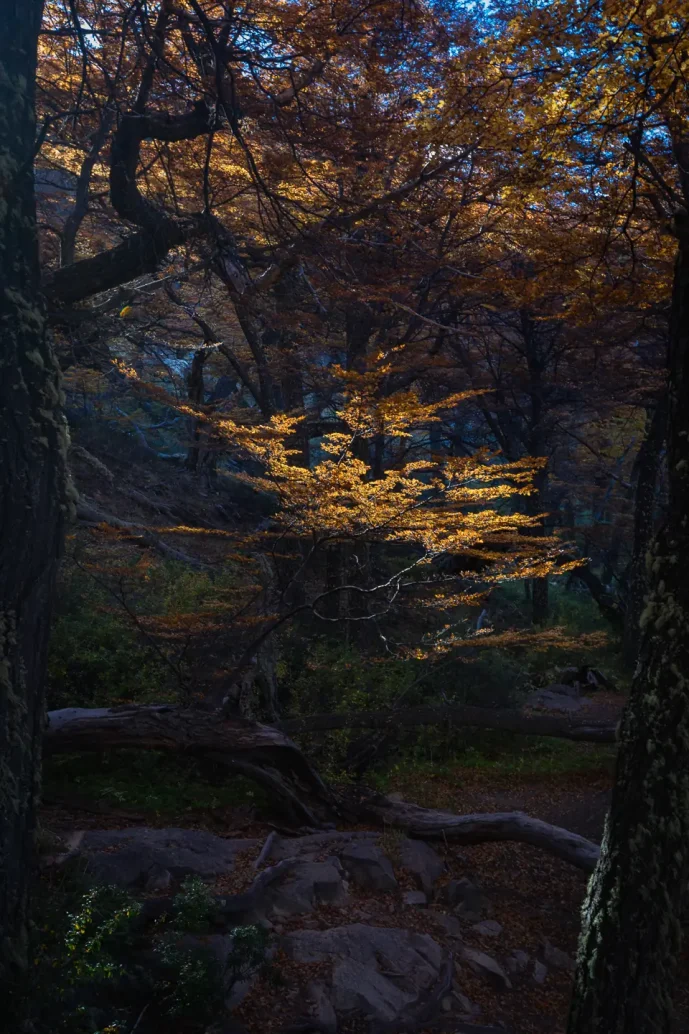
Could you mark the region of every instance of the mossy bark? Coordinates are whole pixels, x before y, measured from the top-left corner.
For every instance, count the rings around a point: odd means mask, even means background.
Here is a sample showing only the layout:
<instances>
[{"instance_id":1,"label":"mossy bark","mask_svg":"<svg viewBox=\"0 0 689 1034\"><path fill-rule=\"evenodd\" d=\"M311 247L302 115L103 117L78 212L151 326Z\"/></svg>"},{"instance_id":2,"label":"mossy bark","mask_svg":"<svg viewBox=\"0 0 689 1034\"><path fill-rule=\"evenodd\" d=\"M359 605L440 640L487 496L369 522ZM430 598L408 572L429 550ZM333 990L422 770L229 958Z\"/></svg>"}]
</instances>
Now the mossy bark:
<instances>
[{"instance_id":1,"label":"mossy bark","mask_svg":"<svg viewBox=\"0 0 689 1034\"><path fill-rule=\"evenodd\" d=\"M35 141L34 92L37 42L42 13L42 0L5 0L0 6L0 414L0 763L0 991L5 998L28 961L28 901L44 716L43 688L51 595L68 499L65 476L67 439L63 418L57 367L47 339L41 302L33 174Z\"/></svg>"},{"instance_id":2,"label":"mossy bark","mask_svg":"<svg viewBox=\"0 0 689 1034\"><path fill-rule=\"evenodd\" d=\"M641 620L641 651L629 702L621 726L616 781L599 863L591 879L583 912L583 923L568 1034L669 1034L672 1028L672 998L681 938L680 916L689 872L689 586L685 571L689 550L689 217L678 227L680 244L674 280L669 359L669 418L667 431L670 503L666 523L651 545L646 558L649 594Z\"/></svg>"}]
</instances>

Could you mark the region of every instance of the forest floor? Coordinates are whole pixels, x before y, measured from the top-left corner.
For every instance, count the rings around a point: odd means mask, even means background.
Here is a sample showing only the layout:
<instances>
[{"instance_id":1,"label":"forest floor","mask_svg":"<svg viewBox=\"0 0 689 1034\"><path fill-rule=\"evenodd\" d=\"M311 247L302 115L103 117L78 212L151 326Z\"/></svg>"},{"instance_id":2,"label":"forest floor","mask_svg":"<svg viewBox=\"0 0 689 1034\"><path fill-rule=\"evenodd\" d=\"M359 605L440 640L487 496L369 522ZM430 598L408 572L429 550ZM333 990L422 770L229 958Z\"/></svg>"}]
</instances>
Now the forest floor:
<instances>
[{"instance_id":1,"label":"forest floor","mask_svg":"<svg viewBox=\"0 0 689 1034\"><path fill-rule=\"evenodd\" d=\"M397 764L385 777L384 788L418 804L446 809L461 814L518 810L599 841L612 785L612 749L590 745L531 741L529 750L500 755L497 742L494 756L480 751L454 763ZM451 844L433 844L447 864L446 879L467 877L481 887L490 905L488 914L504 928L498 937L482 936L467 928L464 942L493 956L505 957L517 948L537 959L544 938L574 957L587 878L583 872L529 845L501 842L459 848ZM245 803L186 809L182 814L129 810L72 798L70 803L45 803L41 820L46 827L61 834L84 828L120 828L140 825L203 828L223 836L264 837L274 828L263 813ZM515 977L512 990L499 990L462 967L461 992L482 1009L477 1023L502 1023L515 1034L564 1034L571 987L571 974L551 968L543 985L536 984L531 976ZM305 927L320 929L357 922L373 926L404 927L428 933L442 944L445 937L436 920L437 908L402 908L396 896L356 892L345 909L323 906L306 918L297 916L286 920L277 933ZM298 1015L305 985L315 974L279 955L275 959L281 987L269 979L260 981L236 1013L251 1034L272 1034ZM689 1034L689 951L682 958L677 990L678 1034ZM597 717L613 717L620 700L599 697L594 708ZM342 1030L342 1034L357 1034L356 1024ZM404 888L405 872L396 873Z\"/></svg>"}]
</instances>

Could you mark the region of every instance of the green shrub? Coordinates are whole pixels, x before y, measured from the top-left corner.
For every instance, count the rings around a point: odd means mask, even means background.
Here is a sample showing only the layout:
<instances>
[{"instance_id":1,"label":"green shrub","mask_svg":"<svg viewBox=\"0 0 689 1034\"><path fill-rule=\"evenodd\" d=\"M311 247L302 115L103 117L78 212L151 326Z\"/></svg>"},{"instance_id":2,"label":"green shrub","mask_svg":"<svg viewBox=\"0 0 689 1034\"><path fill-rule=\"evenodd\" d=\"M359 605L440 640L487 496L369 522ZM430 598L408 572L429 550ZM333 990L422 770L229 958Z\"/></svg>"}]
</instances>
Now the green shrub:
<instances>
[{"instance_id":1,"label":"green shrub","mask_svg":"<svg viewBox=\"0 0 689 1034\"><path fill-rule=\"evenodd\" d=\"M158 946L156 952L162 964L168 972L165 978L157 982L155 989L161 1011L173 1018L188 1018L203 1024L214 1017L222 1007L224 995L223 969L217 959L209 949L181 947L174 938L164 938Z\"/></svg>"},{"instance_id":2,"label":"green shrub","mask_svg":"<svg viewBox=\"0 0 689 1034\"><path fill-rule=\"evenodd\" d=\"M173 904L173 925L175 929L184 932L199 932L205 929L215 910L215 904L213 896L208 888L198 876L188 878L181 884L181 891L175 898Z\"/></svg>"},{"instance_id":3,"label":"green shrub","mask_svg":"<svg viewBox=\"0 0 689 1034\"><path fill-rule=\"evenodd\" d=\"M108 706L126 701L146 702L170 699L173 690L170 669L140 634L106 590L86 574L78 570L63 571L60 581L56 613L51 632L48 665L48 704L50 709L75 706Z\"/></svg>"}]
</instances>

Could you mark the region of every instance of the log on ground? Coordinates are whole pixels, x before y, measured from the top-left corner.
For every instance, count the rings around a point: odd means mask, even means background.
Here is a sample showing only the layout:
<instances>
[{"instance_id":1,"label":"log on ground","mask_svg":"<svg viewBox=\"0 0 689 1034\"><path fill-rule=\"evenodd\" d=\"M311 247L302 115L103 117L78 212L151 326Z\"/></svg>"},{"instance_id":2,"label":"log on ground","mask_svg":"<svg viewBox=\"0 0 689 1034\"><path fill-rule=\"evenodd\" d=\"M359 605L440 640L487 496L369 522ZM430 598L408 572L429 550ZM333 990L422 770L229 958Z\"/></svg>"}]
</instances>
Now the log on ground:
<instances>
[{"instance_id":1,"label":"log on ground","mask_svg":"<svg viewBox=\"0 0 689 1034\"><path fill-rule=\"evenodd\" d=\"M460 815L420 807L409 802L393 800L383 795L371 793L360 795L358 802L349 805L356 811L361 819L376 820L384 825L404 829L410 837L427 840L443 840L468 845L492 841L514 841L528 844L543 850L587 872L592 872L598 860L600 849L598 845L575 833L519 812Z\"/></svg>"},{"instance_id":2,"label":"log on ground","mask_svg":"<svg viewBox=\"0 0 689 1034\"><path fill-rule=\"evenodd\" d=\"M526 715L517 710L484 708L469 706L428 707L420 706L394 711L369 711L338 714L318 714L280 722L280 729L291 735L307 732L317 732L347 728L390 729L447 723L462 726L511 731L519 734L552 737L605 744L615 742L615 724L548 715Z\"/></svg>"},{"instance_id":3,"label":"log on ground","mask_svg":"<svg viewBox=\"0 0 689 1034\"><path fill-rule=\"evenodd\" d=\"M239 718L225 718L222 713L160 705L103 709L71 708L49 712L47 728L44 735L44 753L49 754L127 748L155 750L208 758L265 786L273 798L278 800L290 820L316 827L336 816L337 810L333 795L303 753L285 734L275 728Z\"/></svg>"}]
</instances>

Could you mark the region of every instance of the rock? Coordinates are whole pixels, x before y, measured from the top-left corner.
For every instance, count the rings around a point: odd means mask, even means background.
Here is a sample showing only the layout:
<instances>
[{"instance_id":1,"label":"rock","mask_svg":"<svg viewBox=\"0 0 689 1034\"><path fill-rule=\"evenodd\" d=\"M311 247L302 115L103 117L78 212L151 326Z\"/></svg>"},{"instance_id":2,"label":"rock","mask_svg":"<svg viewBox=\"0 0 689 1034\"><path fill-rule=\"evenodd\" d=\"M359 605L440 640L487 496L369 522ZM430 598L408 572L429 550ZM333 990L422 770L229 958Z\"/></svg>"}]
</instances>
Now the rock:
<instances>
[{"instance_id":1,"label":"rock","mask_svg":"<svg viewBox=\"0 0 689 1034\"><path fill-rule=\"evenodd\" d=\"M582 681L586 677L581 675L581 669L573 666L570 666L559 669L559 684L566 686L573 686Z\"/></svg>"},{"instance_id":2,"label":"rock","mask_svg":"<svg viewBox=\"0 0 689 1034\"><path fill-rule=\"evenodd\" d=\"M540 985L544 984L548 974L547 967L541 962L535 959L533 969L533 979L535 983Z\"/></svg>"},{"instance_id":3,"label":"rock","mask_svg":"<svg viewBox=\"0 0 689 1034\"><path fill-rule=\"evenodd\" d=\"M399 850L400 864L407 870L414 875L419 888L427 894L432 892L434 883L445 871L444 863L435 850L422 840L414 840L409 838L402 841Z\"/></svg>"},{"instance_id":4,"label":"rock","mask_svg":"<svg viewBox=\"0 0 689 1034\"><path fill-rule=\"evenodd\" d=\"M154 865L150 871L143 890L149 893L164 893L168 891L172 885L173 879L172 875L169 870Z\"/></svg>"},{"instance_id":5,"label":"rock","mask_svg":"<svg viewBox=\"0 0 689 1034\"><path fill-rule=\"evenodd\" d=\"M348 895L343 885L342 870L338 858L330 858L323 862L304 861L294 865L290 878L269 889L267 896L267 911L280 916L298 915L310 912L322 904L342 906L348 902Z\"/></svg>"},{"instance_id":6,"label":"rock","mask_svg":"<svg viewBox=\"0 0 689 1034\"><path fill-rule=\"evenodd\" d=\"M281 837L275 840L265 861L274 862L296 857L307 859L315 859L318 855L340 856L342 851L353 844L362 843L374 843L380 839L380 833L365 831L345 832L331 831L311 834L299 837Z\"/></svg>"},{"instance_id":7,"label":"rock","mask_svg":"<svg viewBox=\"0 0 689 1034\"><path fill-rule=\"evenodd\" d=\"M444 1012L451 1012L453 1005L452 996L445 996L441 1002L441 1007Z\"/></svg>"},{"instance_id":8,"label":"rock","mask_svg":"<svg viewBox=\"0 0 689 1034\"><path fill-rule=\"evenodd\" d=\"M441 948L431 937L402 929L369 927L359 923L320 931L299 930L284 936L280 944L289 958L302 963L330 963L331 1002L338 1014L362 1013L384 1022L396 1020L435 984L444 957Z\"/></svg>"},{"instance_id":9,"label":"rock","mask_svg":"<svg viewBox=\"0 0 689 1034\"><path fill-rule=\"evenodd\" d=\"M470 929L481 936L496 937L502 933L503 928L499 922L489 919L476 923Z\"/></svg>"},{"instance_id":10,"label":"rock","mask_svg":"<svg viewBox=\"0 0 689 1034\"><path fill-rule=\"evenodd\" d=\"M153 829L143 827L135 829L88 831L76 834L70 839L72 848L87 861L87 871L96 882L112 883L124 887L144 884L152 869L158 872L166 869L175 879L193 874L206 877L232 872L239 853L255 849L260 843L256 840L228 840L201 830L171 828Z\"/></svg>"},{"instance_id":11,"label":"rock","mask_svg":"<svg viewBox=\"0 0 689 1034\"><path fill-rule=\"evenodd\" d=\"M516 948L505 961L505 967L510 974L514 975L518 975L526 971L531 957L525 952Z\"/></svg>"},{"instance_id":12,"label":"rock","mask_svg":"<svg viewBox=\"0 0 689 1034\"><path fill-rule=\"evenodd\" d=\"M415 1000L415 996L404 992L375 970L353 959L346 958L334 966L332 977L332 988L333 1004L336 1012L348 1016L359 1013L383 1022L394 1022Z\"/></svg>"},{"instance_id":13,"label":"rock","mask_svg":"<svg viewBox=\"0 0 689 1034\"><path fill-rule=\"evenodd\" d=\"M574 973L576 966L575 960L564 951L554 946L545 938L542 942L542 950L543 962L548 966L552 968L563 970L570 973Z\"/></svg>"},{"instance_id":14,"label":"rock","mask_svg":"<svg viewBox=\"0 0 689 1034\"><path fill-rule=\"evenodd\" d=\"M397 887L397 883L391 863L384 853L375 843L367 842L354 842L343 849L339 854L340 859L352 882L363 889L384 892L394 891Z\"/></svg>"},{"instance_id":15,"label":"rock","mask_svg":"<svg viewBox=\"0 0 689 1034\"><path fill-rule=\"evenodd\" d=\"M471 948L466 945L460 945L459 954L461 958L473 972L486 978L494 986L502 990L512 988L511 981L497 961L485 953Z\"/></svg>"},{"instance_id":16,"label":"rock","mask_svg":"<svg viewBox=\"0 0 689 1034\"><path fill-rule=\"evenodd\" d=\"M434 913L435 920L444 930L447 935L452 938L461 938L463 933L462 925L456 917L440 913Z\"/></svg>"},{"instance_id":17,"label":"rock","mask_svg":"<svg viewBox=\"0 0 689 1034\"><path fill-rule=\"evenodd\" d=\"M466 995L454 989L453 994L459 1005L464 1015L465 1015L471 1018L477 1018L481 1013L481 1008L476 1004L471 1002Z\"/></svg>"},{"instance_id":18,"label":"rock","mask_svg":"<svg viewBox=\"0 0 689 1034\"><path fill-rule=\"evenodd\" d=\"M313 1018L322 1028L323 1034L336 1034L338 1025L335 1010L323 984L317 981L311 981L307 987L307 994L312 1006L311 1014Z\"/></svg>"},{"instance_id":19,"label":"rock","mask_svg":"<svg viewBox=\"0 0 689 1034\"><path fill-rule=\"evenodd\" d=\"M423 908L427 906L427 898L423 891L410 890L405 892L402 899L405 906Z\"/></svg>"},{"instance_id":20,"label":"rock","mask_svg":"<svg viewBox=\"0 0 689 1034\"><path fill-rule=\"evenodd\" d=\"M469 921L479 921L483 911L487 910L488 903L479 887L466 878L458 880L452 880L442 888L439 898L447 903L460 916Z\"/></svg>"},{"instance_id":21,"label":"rock","mask_svg":"<svg viewBox=\"0 0 689 1034\"><path fill-rule=\"evenodd\" d=\"M525 698L523 707L568 712L580 710L583 702L578 698L578 690L574 687L557 684L553 684L545 688L531 693Z\"/></svg>"},{"instance_id":22,"label":"rock","mask_svg":"<svg viewBox=\"0 0 689 1034\"><path fill-rule=\"evenodd\" d=\"M241 1003L253 987L257 981L261 964L239 974L238 978L228 972L228 962L234 947L234 939L231 934L192 935L188 934L180 938L179 943L180 948L196 950L204 950L216 958L225 976L226 984L226 995L225 1004L228 1009L234 1009ZM267 961L275 955L275 946L268 946L264 957Z\"/></svg>"}]
</instances>

